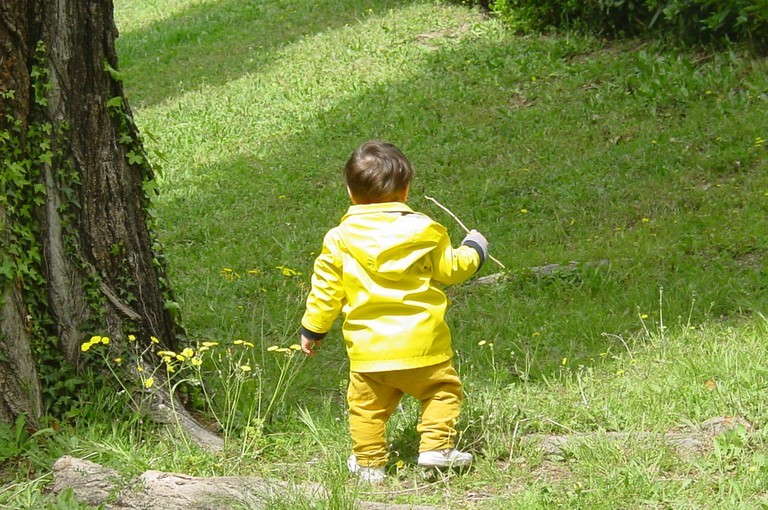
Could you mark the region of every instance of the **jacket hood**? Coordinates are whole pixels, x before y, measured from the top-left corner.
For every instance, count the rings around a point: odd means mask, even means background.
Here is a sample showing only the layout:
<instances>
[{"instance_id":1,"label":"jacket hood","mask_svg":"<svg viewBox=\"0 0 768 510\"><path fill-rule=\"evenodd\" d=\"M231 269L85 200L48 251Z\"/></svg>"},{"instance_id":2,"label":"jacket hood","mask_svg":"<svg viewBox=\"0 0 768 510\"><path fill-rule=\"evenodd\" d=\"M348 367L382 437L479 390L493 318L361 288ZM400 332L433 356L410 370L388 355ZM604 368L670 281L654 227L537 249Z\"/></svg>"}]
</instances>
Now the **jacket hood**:
<instances>
[{"instance_id":1,"label":"jacket hood","mask_svg":"<svg viewBox=\"0 0 768 510\"><path fill-rule=\"evenodd\" d=\"M397 280L416 262L435 249L445 233L445 228L424 215L415 212L406 205L399 202L355 205L351 206L339 225L339 233L346 249L364 268L391 280Z\"/></svg>"}]
</instances>

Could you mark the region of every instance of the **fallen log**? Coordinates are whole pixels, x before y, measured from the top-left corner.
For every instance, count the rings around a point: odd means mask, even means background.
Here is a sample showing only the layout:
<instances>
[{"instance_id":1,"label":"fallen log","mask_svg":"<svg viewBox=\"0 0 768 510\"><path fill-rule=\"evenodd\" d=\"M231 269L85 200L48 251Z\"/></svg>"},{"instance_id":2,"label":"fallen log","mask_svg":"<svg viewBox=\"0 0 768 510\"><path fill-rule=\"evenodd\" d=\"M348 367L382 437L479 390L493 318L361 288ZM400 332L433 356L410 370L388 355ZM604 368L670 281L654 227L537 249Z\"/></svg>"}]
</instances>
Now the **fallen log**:
<instances>
[{"instance_id":1,"label":"fallen log","mask_svg":"<svg viewBox=\"0 0 768 510\"><path fill-rule=\"evenodd\" d=\"M543 452L545 456L565 456L570 449L586 440L601 439L615 443L622 443L632 442L649 443L658 442L667 445L683 457L690 457L703 453L712 447L714 437L740 426L749 431L753 428L747 421L737 417L715 417L702 422L699 426L687 431L679 431L662 433L644 432L605 432L581 433L562 435L531 435L524 438L523 443L532 444Z\"/></svg>"},{"instance_id":2,"label":"fallen log","mask_svg":"<svg viewBox=\"0 0 768 510\"><path fill-rule=\"evenodd\" d=\"M526 268L537 277L541 278L558 274L567 274L582 268L589 268L610 266L610 260L600 260L593 262L586 262L582 263L575 261L571 261L567 264L549 264L541 266L535 266ZM494 285L502 283L510 279L512 275L507 271L503 271L474 279L469 282L470 285Z\"/></svg>"},{"instance_id":3,"label":"fallen log","mask_svg":"<svg viewBox=\"0 0 768 510\"><path fill-rule=\"evenodd\" d=\"M635 433L617 432L604 432L606 433L581 434L544 436L536 438L528 438L528 440L535 440L539 449L547 456L564 456L569 449L586 440L600 438L613 443L621 443L634 442L649 443L660 442L667 445L682 456L689 457L702 452L711 444L711 439L701 434L694 435L669 433L659 434L644 432Z\"/></svg>"},{"instance_id":4,"label":"fallen log","mask_svg":"<svg viewBox=\"0 0 768 510\"><path fill-rule=\"evenodd\" d=\"M59 459L53 466L53 493L58 494L70 488L79 502L94 506L103 505L104 510L230 510L238 508L253 510L265 508L276 501L297 499L321 502L328 497L328 493L321 485L313 483L294 483L257 477L197 477L158 471L146 471L135 480L125 480L115 471L84 459L66 456ZM369 510L436 510L434 507L390 504L360 501L357 508Z\"/></svg>"}]
</instances>

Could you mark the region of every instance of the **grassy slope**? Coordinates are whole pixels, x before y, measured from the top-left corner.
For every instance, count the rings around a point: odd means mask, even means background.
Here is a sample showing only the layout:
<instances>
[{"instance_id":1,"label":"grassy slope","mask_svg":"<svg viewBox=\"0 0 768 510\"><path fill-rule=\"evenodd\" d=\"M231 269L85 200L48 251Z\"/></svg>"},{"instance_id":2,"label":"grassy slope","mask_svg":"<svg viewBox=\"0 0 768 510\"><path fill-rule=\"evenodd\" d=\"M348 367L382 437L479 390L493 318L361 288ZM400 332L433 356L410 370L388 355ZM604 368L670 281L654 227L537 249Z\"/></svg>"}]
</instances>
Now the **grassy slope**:
<instances>
[{"instance_id":1,"label":"grassy slope","mask_svg":"<svg viewBox=\"0 0 768 510\"><path fill-rule=\"evenodd\" d=\"M456 9L413 3L355 3L347 7L314 2L265 3L239 9L234 1L190 6L172 17L124 30L120 48L129 92L144 130L154 136L148 145L165 155L164 195L157 204L176 279L193 315L188 322L193 330L215 329L224 307L203 307L194 300L210 301L200 290L200 281L214 281L221 266L270 269L282 263L307 272L323 232L332 226L347 206L337 171L349 152L363 140L379 136L401 145L418 169L412 204L446 222L458 238L462 232L421 196L429 193L453 208L458 215L489 234L495 254L514 271L547 263L611 261L610 270L586 271L542 284L520 276L503 294L459 303L475 314L500 306L509 319L488 331L511 340L537 332L549 334L545 343L564 355L589 356L603 348L600 332L622 334L639 329L638 313L658 314L659 288L664 287L666 315L689 317L696 323L762 309L764 280L759 263L766 247L759 220L766 211L764 126L765 100L761 65L727 56L658 55L655 47L631 43L604 49L599 41L570 38L516 38L488 19ZM188 222L190 214L205 221Z\"/></svg>"},{"instance_id":2,"label":"grassy slope","mask_svg":"<svg viewBox=\"0 0 768 510\"><path fill-rule=\"evenodd\" d=\"M453 288L450 319L467 392L463 442L480 455L474 473L426 486L412 466L416 406L408 400L392 423L393 458L407 463L377 497L461 507L472 503L489 508L753 508L765 500L763 440L765 367L766 231L768 192L765 121L768 108L766 63L731 54L702 55L665 50L650 42L609 43L575 36L519 37L478 13L430 2L293 0L283 1L116 1L120 56L128 95L154 161L163 166L162 193L156 205L171 272L191 338L228 341L245 337L263 346L293 341L315 249L347 207L339 170L350 151L369 138L384 138L401 146L417 168L411 204L445 222L458 242L462 231L422 195L432 195L490 238L493 252L510 270L504 284ZM340 508L350 487L341 467L347 446L343 418L344 355L336 332L326 343L324 354L306 365L282 405L260 458L211 461L192 455L133 452L132 470L152 467L203 473L259 472L284 477L311 477L331 486ZM681 458L667 446L589 441L553 464L519 442L522 434L625 430L663 431L721 415L742 415L756 427L746 440L737 435L720 438L717 450L694 459ZM123 464L132 438L101 433L99 459ZM526 268L571 260L590 264L537 279ZM307 406L318 429L309 437L282 434L307 427L296 420L295 404ZM319 456L324 470L300 467ZM277 265L304 273L286 278ZM264 464L271 455L295 464ZM230 268L240 278L223 278L222 268ZM489 263L483 275L498 271Z\"/></svg>"}]
</instances>

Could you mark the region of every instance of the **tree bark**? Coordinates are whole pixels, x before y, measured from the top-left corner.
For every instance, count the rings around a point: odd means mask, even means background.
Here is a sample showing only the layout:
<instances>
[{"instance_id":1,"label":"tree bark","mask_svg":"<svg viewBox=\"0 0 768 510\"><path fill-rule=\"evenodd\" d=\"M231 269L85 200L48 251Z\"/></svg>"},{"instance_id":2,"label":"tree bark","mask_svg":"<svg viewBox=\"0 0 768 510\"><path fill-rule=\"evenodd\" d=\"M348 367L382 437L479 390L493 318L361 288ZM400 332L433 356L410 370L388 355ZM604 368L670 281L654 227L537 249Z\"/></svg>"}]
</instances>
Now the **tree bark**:
<instances>
[{"instance_id":1,"label":"tree bark","mask_svg":"<svg viewBox=\"0 0 768 510\"><path fill-rule=\"evenodd\" d=\"M10 269L7 253L12 244L12 236L9 230L13 213L8 211L6 198L0 208L0 233L2 241L3 267L3 284L0 294L2 306L0 313L0 408L0 420L8 421L23 413L34 418L38 418L42 411L39 385L31 349L28 321L29 313L25 305L23 288L17 278L9 278ZM0 7L0 90L1 95L0 126L3 160L0 164L4 166L8 164L14 148L9 140L15 119L10 118L10 111L18 120L29 117L29 80L24 78L29 74L26 66L25 47L26 40L22 37L20 13L16 5L3 3ZM2 191L6 191L6 178L4 174ZM18 129L18 137L22 138L23 129Z\"/></svg>"},{"instance_id":2,"label":"tree bark","mask_svg":"<svg viewBox=\"0 0 768 510\"><path fill-rule=\"evenodd\" d=\"M62 349L69 361L76 362L89 307L84 281L97 278L102 297L104 330L120 339L124 327L158 338L172 348L180 331L166 307L160 280L165 277L163 268L159 266L147 222L149 199L143 185L153 178L147 163L131 164L127 157L128 150L141 150L139 137L120 81L104 68L118 69L114 40L117 36L111 1L58 0L40 2L43 40L47 49L51 87L47 117L55 125L68 125L67 140L61 140L62 165L73 164L78 183L67 182L52 164L45 167L47 206L44 220L46 236L43 240L51 309L54 313ZM77 209L72 228L77 235L78 257L67 257L61 230L62 220L57 211L66 200L61 189L78 184ZM119 109L110 110L108 102L121 97Z\"/></svg>"},{"instance_id":3,"label":"tree bark","mask_svg":"<svg viewBox=\"0 0 768 510\"><path fill-rule=\"evenodd\" d=\"M9 421L23 413L33 426L45 410L44 394L55 402L61 378L70 377L83 363L80 345L94 334L110 337L109 351L118 354L126 350L129 333L147 342L152 336L160 340L159 348L176 349L183 331L171 310L172 295L152 225L149 194L154 179L120 81L115 45L117 34L111 0L3 0L0 4L0 182L0 241L0 420Z\"/></svg>"},{"instance_id":4,"label":"tree bark","mask_svg":"<svg viewBox=\"0 0 768 510\"><path fill-rule=\"evenodd\" d=\"M0 421L11 422L21 413L31 417L33 424L42 413L41 393L30 345L30 336L24 325L24 310L20 289L14 285L3 289L2 301L3 305L0 318Z\"/></svg>"}]
</instances>

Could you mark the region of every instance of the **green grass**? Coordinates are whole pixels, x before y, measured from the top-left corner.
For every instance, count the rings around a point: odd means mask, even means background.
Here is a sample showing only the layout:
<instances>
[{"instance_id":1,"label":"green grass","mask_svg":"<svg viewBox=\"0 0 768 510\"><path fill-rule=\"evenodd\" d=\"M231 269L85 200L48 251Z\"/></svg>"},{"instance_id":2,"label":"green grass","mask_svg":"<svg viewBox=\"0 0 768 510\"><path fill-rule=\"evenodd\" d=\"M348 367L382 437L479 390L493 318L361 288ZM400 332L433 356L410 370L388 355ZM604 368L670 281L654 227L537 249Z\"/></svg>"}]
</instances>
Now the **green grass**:
<instances>
[{"instance_id":1,"label":"green grass","mask_svg":"<svg viewBox=\"0 0 768 510\"><path fill-rule=\"evenodd\" d=\"M116 1L119 55L127 93L154 164L162 167L161 194L154 203L171 275L191 341L246 339L256 344L251 362L272 386L278 369L265 348L295 342L312 263L325 232L335 225L348 206L340 170L349 153L369 138L383 138L400 146L417 168L410 204L444 222L458 243L462 229L422 196L432 195L490 238L492 253L507 266L506 278L498 285L467 284L451 290L450 322L466 392L461 442L478 456L474 471L447 479L425 480L415 464L417 406L409 399L391 422L392 476L385 486L370 491L351 482L343 470L348 449L344 397L347 366L337 324L318 357L307 361L265 424L257 446L214 457L167 440L146 424L129 419L119 428L91 422L95 413L40 441L45 451L34 457L14 456L7 473L23 476L25 469L42 477L59 453L85 455L132 475L150 467L201 475L251 474L324 483L331 489L328 508L350 508L352 496L453 508L768 508L767 460L764 453L766 353L768 166L767 152L768 64L735 51L711 54L683 52L648 41L610 42L569 34L519 37L478 12L427 1L277 1ZM742 417L754 425L747 435L722 435L702 454L688 459L662 443L605 441L605 431L664 432L725 415ZM527 435L596 432L558 459L546 458L523 440ZM0 505L46 501L39 481L0 491ZM528 268L572 261L581 266L538 277ZM274 508L309 507L298 498ZM119 407L102 395L104 413ZM500 270L489 262L481 277ZM285 277L279 265L302 273Z\"/></svg>"}]
</instances>

